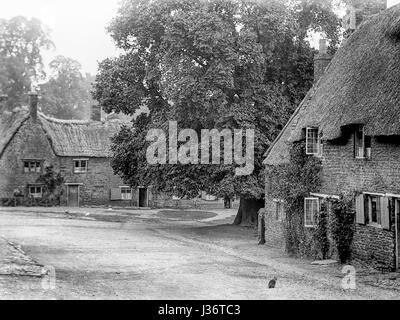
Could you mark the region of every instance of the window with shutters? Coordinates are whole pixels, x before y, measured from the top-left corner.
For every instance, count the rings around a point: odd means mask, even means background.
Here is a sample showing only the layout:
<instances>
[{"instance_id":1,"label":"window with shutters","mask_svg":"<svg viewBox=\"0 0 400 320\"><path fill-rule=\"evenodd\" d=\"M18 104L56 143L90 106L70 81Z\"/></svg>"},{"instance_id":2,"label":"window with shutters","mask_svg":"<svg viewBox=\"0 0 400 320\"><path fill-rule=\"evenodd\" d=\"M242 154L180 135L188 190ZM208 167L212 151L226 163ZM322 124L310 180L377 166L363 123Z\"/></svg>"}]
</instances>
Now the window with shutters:
<instances>
[{"instance_id":1,"label":"window with shutters","mask_svg":"<svg viewBox=\"0 0 400 320\"><path fill-rule=\"evenodd\" d=\"M358 224L365 224L371 226L382 228L390 230L390 212L389 199L383 195L375 194L371 194L365 193L360 195L356 199L356 219Z\"/></svg>"},{"instance_id":2,"label":"window with shutters","mask_svg":"<svg viewBox=\"0 0 400 320\"><path fill-rule=\"evenodd\" d=\"M316 217L320 210L320 202L318 198L306 198L305 201L305 216L304 221L305 227L310 228L316 227Z\"/></svg>"}]
</instances>

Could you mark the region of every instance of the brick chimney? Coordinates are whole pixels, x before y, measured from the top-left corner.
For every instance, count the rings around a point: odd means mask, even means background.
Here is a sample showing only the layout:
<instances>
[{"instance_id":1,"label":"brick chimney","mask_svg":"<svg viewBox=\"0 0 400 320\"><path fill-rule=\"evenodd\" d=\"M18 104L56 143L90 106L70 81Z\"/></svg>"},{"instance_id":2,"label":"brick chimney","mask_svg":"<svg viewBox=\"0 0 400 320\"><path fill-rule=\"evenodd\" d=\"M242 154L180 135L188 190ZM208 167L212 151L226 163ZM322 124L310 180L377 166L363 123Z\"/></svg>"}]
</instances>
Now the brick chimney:
<instances>
[{"instance_id":1,"label":"brick chimney","mask_svg":"<svg viewBox=\"0 0 400 320\"><path fill-rule=\"evenodd\" d=\"M319 42L319 53L315 55L314 60L314 83L317 83L322 76L324 74L327 67L332 59L332 55L327 53L327 40L322 38Z\"/></svg>"},{"instance_id":2,"label":"brick chimney","mask_svg":"<svg viewBox=\"0 0 400 320\"><path fill-rule=\"evenodd\" d=\"M30 116L34 123L37 119L38 107L38 93L32 90L29 94L29 108Z\"/></svg>"},{"instance_id":3,"label":"brick chimney","mask_svg":"<svg viewBox=\"0 0 400 320\"><path fill-rule=\"evenodd\" d=\"M102 121L102 110L100 106L96 105L92 105L91 107L90 118L91 121Z\"/></svg>"}]
</instances>

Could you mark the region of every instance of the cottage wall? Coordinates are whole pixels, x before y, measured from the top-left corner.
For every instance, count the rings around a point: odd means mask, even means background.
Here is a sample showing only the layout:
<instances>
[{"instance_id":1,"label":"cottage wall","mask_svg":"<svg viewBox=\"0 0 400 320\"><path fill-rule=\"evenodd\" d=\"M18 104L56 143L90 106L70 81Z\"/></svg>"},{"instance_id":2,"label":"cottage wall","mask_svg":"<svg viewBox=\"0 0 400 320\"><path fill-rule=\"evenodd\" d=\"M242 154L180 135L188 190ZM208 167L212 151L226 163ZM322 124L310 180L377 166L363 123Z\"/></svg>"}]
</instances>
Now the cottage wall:
<instances>
[{"instance_id":1,"label":"cottage wall","mask_svg":"<svg viewBox=\"0 0 400 320\"><path fill-rule=\"evenodd\" d=\"M44 133L39 123L35 123L29 118L15 135L5 150L0 160L0 198L12 197L15 189L18 188L26 194L28 193L27 188L28 184L34 184L40 175L39 173L24 173L24 159L44 159L44 166L54 165L57 170L58 166L58 160L51 147L49 140Z\"/></svg>"},{"instance_id":2,"label":"cottage wall","mask_svg":"<svg viewBox=\"0 0 400 320\"><path fill-rule=\"evenodd\" d=\"M114 175L111 167L109 158L99 158L77 157L60 157L60 171L67 184L82 184L80 188L80 205L105 205L110 204L110 192L111 188L118 188L124 185L120 177ZM88 159L88 172L84 173L74 173L74 159ZM67 202L66 196L67 192L66 187L62 201L65 206Z\"/></svg>"},{"instance_id":3,"label":"cottage wall","mask_svg":"<svg viewBox=\"0 0 400 320\"><path fill-rule=\"evenodd\" d=\"M265 192L265 206L264 210L265 226L265 230L266 238L265 236L266 245L271 246L277 247L283 249L285 248L284 229L281 221L277 220L276 215L276 207L277 205L270 193L269 172L268 166L265 171L266 175Z\"/></svg>"},{"instance_id":4,"label":"cottage wall","mask_svg":"<svg viewBox=\"0 0 400 320\"><path fill-rule=\"evenodd\" d=\"M13 197L14 190L18 188L22 191L24 195L28 195L28 185L36 183L41 173L24 173L24 160L43 160L43 169L48 166L53 165L56 172L60 171L66 183L70 183L83 184L80 188L80 205L105 205L110 204L110 189L119 187L124 185L122 181L118 176L114 175L111 167L109 158L89 158L88 172L80 174L73 173L74 159L87 158L89 157L60 157L55 154L52 147L50 139L48 138L39 121L34 122L29 117L12 139L6 148L0 160L0 198L9 198ZM67 186L64 186L64 191L61 205L67 205ZM126 201L121 201L112 205L126 205ZM135 191L132 196L136 196Z\"/></svg>"},{"instance_id":5,"label":"cottage wall","mask_svg":"<svg viewBox=\"0 0 400 320\"><path fill-rule=\"evenodd\" d=\"M372 138L372 154L371 159L354 159L354 142L352 136L340 144L325 142L322 161L322 171L323 181L320 193L331 195L339 195L344 192L354 193L359 192L384 193L400 194L400 143L376 138ZM391 216L391 230L386 230L373 226L356 224L356 228L353 245L353 259L362 263L367 263L373 266L385 266L392 269L396 268L396 251L395 216L392 209ZM275 217L276 204L269 193L268 182L268 167L266 173L266 206L265 210L266 228L266 244L284 249L284 237L282 225Z\"/></svg>"},{"instance_id":6,"label":"cottage wall","mask_svg":"<svg viewBox=\"0 0 400 320\"><path fill-rule=\"evenodd\" d=\"M327 143L324 147L323 168L323 185L320 192L330 194L339 194L342 192L363 192L400 194L400 144L390 142L377 138L372 139L372 155L371 159L354 159L353 139L351 137L344 145L331 144ZM395 218L393 210L391 213L391 230L386 230L372 226L356 224L356 229L353 246L353 258L356 260L378 266L383 264L391 268L395 268L396 259L395 244Z\"/></svg>"}]
</instances>

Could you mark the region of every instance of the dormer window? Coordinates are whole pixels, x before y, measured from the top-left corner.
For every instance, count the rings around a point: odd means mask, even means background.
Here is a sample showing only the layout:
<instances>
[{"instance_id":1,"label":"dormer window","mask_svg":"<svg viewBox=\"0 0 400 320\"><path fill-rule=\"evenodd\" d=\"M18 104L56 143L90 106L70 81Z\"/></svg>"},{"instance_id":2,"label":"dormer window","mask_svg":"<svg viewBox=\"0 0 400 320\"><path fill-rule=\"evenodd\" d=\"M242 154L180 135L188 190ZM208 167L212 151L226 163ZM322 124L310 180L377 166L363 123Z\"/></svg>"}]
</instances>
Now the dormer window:
<instances>
[{"instance_id":1,"label":"dormer window","mask_svg":"<svg viewBox=\"0 0 400 320\"><path fill-rule=\"evenodd\" d=\"M306 129L306 154L308 155L312 155L320 157L322 154L323 146L321 142L321 134L319 128L311 127L307 128Z\"/></svg>"},{"instance_id":2,"label":"dormer window","mask_svg":"<svg viewBox=\"0 0 400 320\"><path fill-rule=\"evenodd\" d=\"M369 136L365 136L364 127L365 126L357 126L359 127L355 130L354 137L354 155L356 159L367 159L371 158L371 137Z\"/></svg>"}]
</instances>

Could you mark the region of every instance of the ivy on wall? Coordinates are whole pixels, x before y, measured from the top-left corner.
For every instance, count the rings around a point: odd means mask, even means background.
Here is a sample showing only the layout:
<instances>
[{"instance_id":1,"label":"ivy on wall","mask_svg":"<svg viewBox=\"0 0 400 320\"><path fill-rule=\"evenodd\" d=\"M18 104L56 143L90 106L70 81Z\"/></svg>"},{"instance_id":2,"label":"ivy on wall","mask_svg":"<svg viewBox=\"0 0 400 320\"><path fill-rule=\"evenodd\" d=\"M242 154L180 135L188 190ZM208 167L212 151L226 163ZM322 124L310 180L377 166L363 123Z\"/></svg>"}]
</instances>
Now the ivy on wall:
<instances>
[{"instance_id":1,"label":"ivy on wall","mask_svg":"<svg viewBox=\"0 0 400 320\"><path fill-rule=\"evenodd\" d=\"M320 212L315 218L316 224L315 228L306 228L304 221L304 201L311 193L319 191L322 183L322 168L321 159L306 155L304 142L293 144L291 151L289 163L271 168L268 174L270 178L269 183L269 193L275 198L284 200L285 206L286 218L283 223L286 246L286 251L290 254L295 256L327 259L334 249L336 250L342 263L347 262L351 256L351 250L354 234L354 222L355 216L353 198L350 194L340 196L339 200L330 199L322 203ZM331 249L331 244L336 247Z\"/></svg>"},{"instance_id":2,"label":"ivy on wall","mask_svg":"<svg viewBox=\"0 0 400 320\"><path fill-rule=\"evenodd\" d=\"M353 241L355 229L355 213L353 199L354 197L349 194L341 196L339 200L332 203L332 215L331 230L341 263L345 263L349 261L351 257L351 249Z\"/></svg>"},{"instance_id":3,"label":"ivy on wall","mask_svg":"<svg viewBox=\"0 0 400 320\"><path fill-rule=\"evenodd\" d=\"M309 234L304 226L304 198L308 197L311 192L317 192L322 184L321 173L322 168L321 160L315 157L306 155L305 142L293 144L291 151L289 163L273 167L269 173L270 179L269 192L274 197L284 200L285 206L286 218L284 222L284 233L286 244L286 249L289 254L303 257L304 256L318 255L318 252L324 251L326 246L322 243L327 236L323 229L327 227L324 222L318 222L317 232Z\"/></svg>"}]
</instances>

